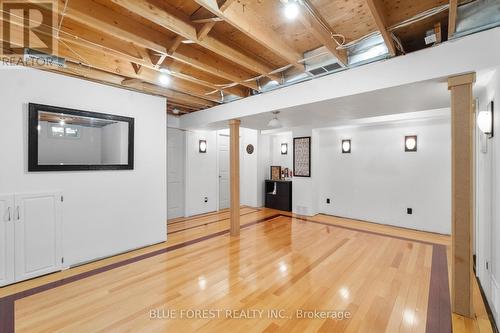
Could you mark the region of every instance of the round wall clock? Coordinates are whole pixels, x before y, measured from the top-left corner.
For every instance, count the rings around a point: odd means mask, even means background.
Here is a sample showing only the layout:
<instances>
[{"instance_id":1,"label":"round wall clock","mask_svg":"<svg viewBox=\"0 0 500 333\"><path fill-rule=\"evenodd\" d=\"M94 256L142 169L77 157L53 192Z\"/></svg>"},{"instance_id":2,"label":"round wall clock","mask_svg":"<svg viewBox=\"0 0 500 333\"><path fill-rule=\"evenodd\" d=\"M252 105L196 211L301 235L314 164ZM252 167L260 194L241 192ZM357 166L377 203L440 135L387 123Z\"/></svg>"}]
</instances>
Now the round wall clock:
<instances>
[{"instance_id":1,"label":"round wall clock","mask_svg":"<svg viewBox=\"0 0 500 333\"><path fill-rule=\"evenodd\" d=\"M246 148L246 150L248 154L252 154L254 151L254 146L252 144L248 144Z\"/></svg>"}]
</instances>

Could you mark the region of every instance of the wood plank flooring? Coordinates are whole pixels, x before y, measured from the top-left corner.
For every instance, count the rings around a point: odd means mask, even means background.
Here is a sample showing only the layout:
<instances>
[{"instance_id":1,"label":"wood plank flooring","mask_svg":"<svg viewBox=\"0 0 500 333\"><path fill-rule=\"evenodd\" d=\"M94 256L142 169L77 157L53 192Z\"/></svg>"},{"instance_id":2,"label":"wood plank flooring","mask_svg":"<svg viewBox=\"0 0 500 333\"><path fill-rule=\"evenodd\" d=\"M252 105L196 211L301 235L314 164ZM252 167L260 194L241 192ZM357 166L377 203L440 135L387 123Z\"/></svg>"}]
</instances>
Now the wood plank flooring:
<instances>
[{"instance_id":1,"label":"wood plank flooring","mask_svg":"<svg viewBox=\"0 0 500 333\"><path fill-rule=\"evenodd\" d=\"M17 332L293 332L440 332L439 320L451 315L429 310L437 304L430 292L432 279L447 280L445 253L451 239L445 236L320 215L305 219L274 210L243 207L241 211L242 232L239 238L228 237L229 211L169 221L167 242L55 274L0 289L0 311L11 314ZM454 317L453 324L455 332L488 332L484 321ZM436 268L436 248L443 249L444 273ZM350 316L345 319L317 318L323 316ZM314 318L299 318L305 314Z\"/></svg>"}]
</instances>

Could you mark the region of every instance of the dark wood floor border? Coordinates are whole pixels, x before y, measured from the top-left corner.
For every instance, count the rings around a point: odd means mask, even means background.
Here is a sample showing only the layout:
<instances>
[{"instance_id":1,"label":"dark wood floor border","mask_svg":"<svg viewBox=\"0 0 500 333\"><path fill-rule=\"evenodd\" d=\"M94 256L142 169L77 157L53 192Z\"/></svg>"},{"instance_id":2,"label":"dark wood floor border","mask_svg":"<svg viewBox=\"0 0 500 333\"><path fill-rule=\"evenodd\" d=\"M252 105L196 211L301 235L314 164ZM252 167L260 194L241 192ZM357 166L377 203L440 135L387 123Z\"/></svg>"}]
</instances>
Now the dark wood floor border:
<instances>
[{"instance_id":1,"label":"dark wood floor border","mask_svg":"<svg viewBox=\"0 0 500 333\"><path fill-rule=\"evenodd\" d=\"M215 216L219 214L230 213L229 209L223 209L225 210L221 210L207 213L199 214L188 217L183 220L171 222L169 223L167 220L167 226L170 225L174 225L176 224L188 222L193 220L202 218L207 217ZM242 206L241 209L249 209L254 210L251 212L257 212L261 211L261 209L253 207L246 206Z\"/></svg>"},{"instance_id":2,"label":"dark wood floor border","mask_svg":"<svg viewBox=\"0 0 500 333\"><path fill-rule=\"evenodd\" d=\"M452 326L451 307L447 260L446 249L445 245L434 245L432 255L432 265L430 283L428 305L427 310L426 333L452 333Z\"/></svg>"},{"instance_id":3,"label":"dark wood floor border","mask_svg":"<svg viewBox=\"0 0 500 333\"><path fill-rule=\"evenodd\" d=\"M55 281L36 287L7 296L0 298L0 333L15 333L15 312L14 301L59 287L102 273L143 260L166 253L213 238L227 234L229 234L229 230L223 230L218 232L177 244L155 251L150 252L118 262L81 273L70 277ZM269 221L282 216L281 214L276 214L256 220L241 226L244 229L263 222Z\"/></svg>"},{"instance_id":4,"label":"dark wood floor border","mask_svg":"<svg viewBox=\"0 0 500 333\"><path fill-rule=\"evenodd\" d=\"M433 249L431 273L430 290L428 305L427 322L426 333L447 333L451 332L451 313L450 296L448 284L448 277L446 251L445 245L431 243L423 241L343 226L313 220L305 218L293 217L282 214L274 214L242 225L242 229L281 217L289 218L301 221L356 231L374 235L433 245ZM0 333L15 333L15 312L14 301L27 297L102 273L108 271L172 251L229 233L229 230L223 230L218 232L161 249L98 268L30 289L0 298Z\"/></svg>"},{"instance_id":5,"label":"dark wood floor border","mask_svg":"<svg viewBox=\"0 0 500 333\"><path fill-rule=\"evenodd\" d=\"M313 223L327 226L340 228L353 231L365 233L379 236L392 238L407 241L415 242L430 245L443 245L441 244L411 238L403 237L395 235L387 234L379 232L350 227L342 225L332 224L331 223L314 220L306 217L294 217L286 216L300 221ZM417 232L422 232L421 230ZM281 215L284 216L286 215ZM391 227L393 226L388 226ZM415 231L417 230L412 230Z\"/></svg>"},{"instance_id":6,"label":"dark wood floor border","mask_svg":"<svg viewBox=\"0 0 500 333\"><path fill-rule=\"evenodd\" d=\"M228 220L230 220L230 217L226 218L225 218L214 221L208 222L193 226L188 227L183 229L177 230L171 231L173 232L168 232L168 226L170 225L167 225L167 235L169 235L177 233L184 231L193 229L198 228L212 224ZM249 215L255 213L259 211L252 211L239 215L242 216ZM189 222L189 220L187 221L181 221L184 222Z\"/></svg>"}]
</instances>

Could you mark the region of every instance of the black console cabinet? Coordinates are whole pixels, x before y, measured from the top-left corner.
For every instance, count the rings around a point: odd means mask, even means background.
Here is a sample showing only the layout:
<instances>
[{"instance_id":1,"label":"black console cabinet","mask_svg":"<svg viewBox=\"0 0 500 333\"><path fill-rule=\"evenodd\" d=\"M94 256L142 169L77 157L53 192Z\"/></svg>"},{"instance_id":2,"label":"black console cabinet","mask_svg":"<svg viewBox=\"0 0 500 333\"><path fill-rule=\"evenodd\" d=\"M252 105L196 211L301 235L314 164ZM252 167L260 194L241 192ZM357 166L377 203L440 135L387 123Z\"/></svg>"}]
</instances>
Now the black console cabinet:
<instances>
[{"instance_id":1,"label":"black console cabinet","mask_svg":"<svg viewBox=\"0 0 500 333\"><path fill-rule=\"evenodd\" d=\"M292 181L283 181L265 180L265 207L285 211L292 211Z\"/></svg>"}]
</instances>

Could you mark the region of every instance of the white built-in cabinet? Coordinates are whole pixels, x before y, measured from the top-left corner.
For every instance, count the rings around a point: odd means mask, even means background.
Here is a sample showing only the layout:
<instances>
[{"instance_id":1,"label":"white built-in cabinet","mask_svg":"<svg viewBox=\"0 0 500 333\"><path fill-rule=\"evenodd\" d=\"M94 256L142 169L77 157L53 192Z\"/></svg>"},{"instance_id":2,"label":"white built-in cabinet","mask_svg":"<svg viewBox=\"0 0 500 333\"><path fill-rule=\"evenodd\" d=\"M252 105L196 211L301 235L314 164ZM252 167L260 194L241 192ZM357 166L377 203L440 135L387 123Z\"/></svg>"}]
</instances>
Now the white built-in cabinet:
<instances>
[{"instance_id":1,"label":"white built-in cabinet","mask_svg":"<svg viewBox=\"0 0 500 333\"><path fill-rule=\"evenodd\" d=\"M62 266L62 249L62 194L58 192L0 195L0 286L28 279L60 270Z\"/></svg>"}]
</instances>

